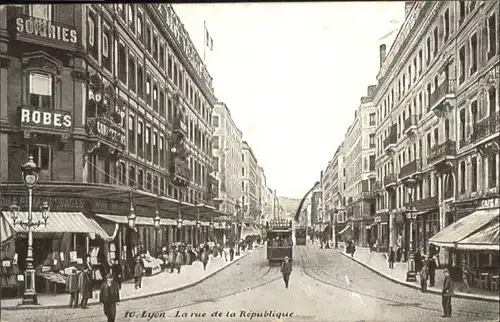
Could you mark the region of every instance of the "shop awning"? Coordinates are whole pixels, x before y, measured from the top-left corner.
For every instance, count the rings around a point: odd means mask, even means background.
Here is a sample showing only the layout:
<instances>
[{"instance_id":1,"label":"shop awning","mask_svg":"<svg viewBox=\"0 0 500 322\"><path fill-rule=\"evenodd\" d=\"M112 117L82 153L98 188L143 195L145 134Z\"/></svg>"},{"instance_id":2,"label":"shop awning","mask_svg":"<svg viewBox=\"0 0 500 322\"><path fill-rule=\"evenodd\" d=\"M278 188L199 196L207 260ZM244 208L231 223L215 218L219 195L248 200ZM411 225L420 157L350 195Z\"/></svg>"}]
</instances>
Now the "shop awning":
<instances>
[{"instance_id":1,"label":"shop awning","mask_svg":"<svg viewBox=\"0 0 500 322\"><path fill-rule=\"evenodd\" d=\"M174 226L176 225L176 221L171 219L163 218L162 218L160 222L161 225L164 226Z\"/></svg>"},{"instance_id":2,"label":"shop awning","mask_svg":"<svg viewBox=\"0 0 500 322\"><path fill-rule=\"evenodd\" d=\"M43 223L33 231L38 234L43 233L83 233L96 234L100 236L104 239L109 239L109 236L104 229L99 226L94 220L86 217L80 212L50 212L46 227ZM17 225L14 226L10 215L4 212L3 211L3 216L16 233L26 233L28 232L27 228ZM32 218L34 222L42 221L42 212L32 212ZM28 218L28 212L19 212L17 220L26 222Z\"/></svg>"},{"instance_id":3,"label":"shop awning","mask_svg":"<svg viewBox=\"0 0 500 322\"><path fill-rule=\"evenodd\" d=\"M433 236L429 241L432 244L442 247L456 247L457 243L477 232L482 228L499 216L499 209L486 209L482 210L478 210L471 214L455 222Z\"/></svg>"},{"instance_id":4,"label":"shop awning","mask_svg":"<svg viewBox=\"0 0 500 322\"><path fill-rule=\"evenodd\" d=\"M349 229L351 229L351 226L349 225L347 225L343 230L339 232L339 234L343 234L345 232Z\"/></svg>"},{"instance_id":5,"label":"shop awning","mask_svg":"<svg viewBox=\"0 0 500 322\"><path fill-rule=\"evenodd\" d=\"M457 249L474 250L493 250L500 251L500 240L499 236L500 230L500 224L499 220L495 220L481 230L457 243Z\"/></svg>"},{"instance_id":6,"label":"shop awning","mask_svg":"<svg viewBox=\"0 0 500 322\"><path fill-rule=\"evenodd\" d=\"M128 221L127 216L114 215L104 214L95 214L95 216L120 224L127 225ZM154 226L154 220L152 217L148 217L136 216L136 223L134 224L141 226ZM160 225L167 226L172 226L176 225L176 221L171 219L165 218L161 218Z\"/></svg>"},{"instance_id":7,"label":"shop awning","mask_svg":"<svg viewBox=\"0 0 500 322\"><path fill-rule=\"evenodd\" d=\"M194 226L196 225L194 221L188 220L182 220L182 226Z\"/></svg>"},{"instance_id":8,"label":"shop awning","mask_svg":"<svg viewBox=\"0 0 500 322\"><path fill-rule=\"evenodd\" d=\"M0 216L0 241L2 245L5 242L7 242L14 236L15 232L11 225L10 224L4 217L5 216Z\"/></svg>"}]
</instances>

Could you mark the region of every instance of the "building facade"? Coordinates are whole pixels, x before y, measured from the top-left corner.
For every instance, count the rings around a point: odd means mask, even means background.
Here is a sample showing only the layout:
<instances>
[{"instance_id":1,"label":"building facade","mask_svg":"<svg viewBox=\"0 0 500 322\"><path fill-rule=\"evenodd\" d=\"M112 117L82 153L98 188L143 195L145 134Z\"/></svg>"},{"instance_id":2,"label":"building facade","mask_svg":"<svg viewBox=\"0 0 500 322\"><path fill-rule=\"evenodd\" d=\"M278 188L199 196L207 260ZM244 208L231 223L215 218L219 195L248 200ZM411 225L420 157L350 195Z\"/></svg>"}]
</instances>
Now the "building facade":
<instances>
[{"instance_id":1,"label":"building facade","mask_svg":"<svg viewBox=\"0 0 500 322\"><path fill-rule=\"evenodd\" d=\"M377 216L381 216L381 222L389 221L389 245L402 248L407 254L411 247L430 254L429 239L438 232L455 221L470 214L481 201L498 195L499 176L498 171L498 110L499 92L498 25L499 2L477 1L440 1L436 2L415 2L408 12L404 23L388 54L382 45L380 54L381 67L377 78L379 82L374 101L377 111L378 127L376 133L376 166L377 180L374 191L377 195ZM446 250L439 253L441 262L448 258Z\"/></svg>"},{"instance_id":2,"label":"building facade","mask_svg":"<svg viewBox=\"0 0 500 322\"><path fill-rule=\"evenodd\" d=\"M209 222L217 211L213 206L218 193L216 180L212 175L212 113L215 101L211 78L180 20L170 5L100 4L30 4L0 6L0 175L3 210L19 200L22 211L27 212L26 188L20 182L20 166L31 156L40 169L40 180L34 193L35 203L48 200L54 220L49 219L48 230L57 228L59 221L71 221L63 212L76 212L102 221L103 225L117 225L113 239L118 258L129 261L140 247L154 253L164 245L179 241L193 244L209 238ZM73 233L75 242L70 246L82 259L89 250L89 240ZM125 226L130 209L135 209L137 227L134 231ZM159 231L154 230L153 221L156 211L165 223ZM181 227L171 218L184 220ZM198 219L204 223L200 226L194 224Z\"/></svg>"},{"instance_id":3,"label":"building facade","mask_svg":"<svg viewBox=\"0 0 500 322\"><path fill-rule=\"evenodd\" d=\"M250 145L245 141L243 141L241 159L242 162L241 173L242 182L241 187L242 192L241 203L243 211L243 219L255 223L259 215L259 200L260 180L257 160Z\"/></svg>"},{"instance_id":4,"label":"building facade","mask_svg":"<svg viewBox=\"0 0 500 322\"><path fill-rule=\"evenodd\" d=\"M345 148L345 166L346 174L345 181L346 185L345 189L346 205L349 219L352 223L354 242L361 246L367 246L377 237L374 232L377 230L372 229L375 215L375 204L373 196L371 192L371 186L375 181L375 139L376 119L375 108L373 104L373 97L375 93L376 86L369 86L367 92L367 96L361 98L361 104L355 113L355 117L353 122L346 134L344 144Z\"/></svg>"},{"instance_id":5,"label":"building facade","mask_svg":"<svg viewBox=\"0 0 500 322\"><path fill-rule=\"evenodd\" d=\"M223 212L232 215L236 215L236 204L242 195L242 178L240 174L242 166L242 133L238 128L231 116L229 108L223 102L218 102L215 106L212 121L214 129L213 141L212 143L214 159L214 164L216 171L216 176L219 181L219 191L222 202L219 209Z\"/></svg>"}]
</instances>

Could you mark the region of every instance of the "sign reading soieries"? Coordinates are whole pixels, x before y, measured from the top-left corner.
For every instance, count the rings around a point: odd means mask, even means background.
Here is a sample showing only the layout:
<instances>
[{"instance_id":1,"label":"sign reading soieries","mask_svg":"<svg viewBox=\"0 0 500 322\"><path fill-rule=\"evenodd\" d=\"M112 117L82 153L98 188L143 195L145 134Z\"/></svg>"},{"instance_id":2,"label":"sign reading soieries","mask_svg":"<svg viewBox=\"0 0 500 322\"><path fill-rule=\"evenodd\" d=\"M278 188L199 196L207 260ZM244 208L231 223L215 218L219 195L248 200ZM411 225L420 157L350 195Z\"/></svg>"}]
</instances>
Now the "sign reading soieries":
<instances>
[{"instance_id":1,"label":"sign reading soieries","mask_svg":"<svg viewBox=\"0 0 500 322\"><path fill-rule=\"evenodd\" d=\"M75 29L73 29L61 26L54 22L39 18L35 17L24 16L16 18L16 29L18 33L24 34L28 34L37 36L75 44L77 43L77 33Z\"/></svg>"}]
</instances>

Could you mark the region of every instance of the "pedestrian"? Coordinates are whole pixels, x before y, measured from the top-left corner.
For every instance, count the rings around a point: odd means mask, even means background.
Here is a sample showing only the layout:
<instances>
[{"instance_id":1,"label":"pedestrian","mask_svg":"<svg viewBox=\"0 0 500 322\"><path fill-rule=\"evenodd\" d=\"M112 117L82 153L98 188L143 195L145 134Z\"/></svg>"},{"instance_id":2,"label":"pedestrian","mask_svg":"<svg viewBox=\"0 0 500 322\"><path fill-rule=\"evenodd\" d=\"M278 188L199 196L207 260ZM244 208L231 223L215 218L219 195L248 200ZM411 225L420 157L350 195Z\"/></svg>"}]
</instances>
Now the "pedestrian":
<instances>
[{"instance_id":1,"label":"pedestrian","mask_svg":"<svg viewBox=\"0 0 500 322\"><path fill-rule=\"evenodd\" d=\"M421 264L420 276L421 292L423 293L427 292L427 288L428 270L427 265L425 265L425 262Z\"/></svg>"},{"instance_id":2,"label":"pedestrian","mask_svg":"<svg viewBox=\"0 0 500 322\"><path fill-rule=\"evenodd\" d=\"M108 322L114 322L116 314L116 305L120 300L120 296L118 286L114 281L112 273L106 276L106 281L102 285L100 290L99 303L103 304L104 314L106 315Z\"/></svg>"},{"instance_id":3,"label":"pedestrian","mask_svg":"<svg viewBox=\"0 0 500 322\"><path fill-rule=\"evenodd\" d=\"M183 262L183 258L180 248L176 253L175 262L175 266L179 275L181 268Z\"/></svg>"},{"instance_id":4,"label":"pedestrian","mask_svg":"<svg viewBox=\"0 0 500 322\"><path fill-rule=\"evenodd\" d=\"M134 266L134 276L135 288L136 290L142 287L142 283L143 269L140 257L136 257L136 260Z\"/></svg>"},{"instance_id":5,"label":"pedestrian","mask_svg":"<svg viewBox=\"0 0 500 322\"><path fill-rule=\"evenodd\" d=\"M203 251L201 255L201 260L203 264L204 271L206 271L206 267L208 262L208 257L209 257L207 252L205 251Z\"/></svg>"},{"instance_id":6,"label":"pedestrian","mask_svg":"<svg viewBox=\"0 0 500 322\"><path fill-rule=\"evenodd\" d=\"M70 294L70 300L69 307L72 308L77 308L79 303L79 298L78 277L78 271L74 268L71 273L72 274L69 274L66 280L66 284L67 290Z\"/></svg>"},{"instance_id":7,"label":"pedestrian","mask_svg":"<svg viewBox=\"0 0 500 322\"><path fill-rule=\"evenodd\" d=\"M234 258L234 253L235 253L233 245L231 245L229 250L230 260L232 262Z\"/></svg>"},{"instance_id":8,"label":"pedestrian","mask_svg":"<svg viewBox=\"0 0 500 322\"><path fill-rule=\"evenodd\" d=\"M352 240L351 243L351 256L352 258L356 250L356 248Z\"/></svg>"},{"instance_id":9,"label":"pedestrian","mask_svg":"<svg viewBox=\"0 0 500 322\"><path fill-rule=\"evenodd\" d=\"M435 256L433 256L429 259L428 266L429 286L431 287L435 286L435 274L437 267L436 261L435 260Z\"/></svg>"},{"instance_id":10,"label":"pedestrian","mask_svg":"<svg viewBox=\"0 0 500 322\"><path fill-rule=\"evenodd\" d=\"M464 285L466 288L468 293L471 293L471 290L469 284L469 279L472 274L472 272L465 260L462 260L462 264L461 268L462 272L462 278ZM464 288L460 288L460 291L464 290L462 289Z\"/></svg>"},{"instance_id":11,"label":"pedestrian","mask_svg":"<svg viewBox=\"0 0 500 322\"><path fill-rule=\"evenodd\" d=\"M81 300L80 306L83 310L87 308L88 299L92 297L92 288L90 272L87 268L86 268L81 271L81 272L78 277L78 287L80 291L82 298L82 302Z\"/></svg>"},{"instance_id":12,"label":"pedestrian","mask_svg":"<svg viewBox=\"0 0 500 322\"><path fill-rule=\"evenodd\" d=\"M420 251L417 248L417 251L415 253L415 258L414 256L415 262L415 268L417 272L420 272L421 268L422 260Z\"/></svg>"},{"instance_id":13,"label":"pedestrian","mask_svg":"<svg viewBox=\"0 0 500 322\"><path fill-rule=\"evenodd\" d=\"M291 261L290 261L288 256L285 256L281 268L281 272L283 276L283 279L285 283L285 286L288 290L288 287L290 275L292 271L292 266Z\"/></svg>"},{"instance_id":14,"label":"pedestrian","mask_svg":"<svg viewBox=\"0 0 500 322\"><path fill-rule=\"evenodd\" d=\"M121 291L122 279L123 269L118 259L115 259L113 264L112 267L112 272L114 279L118 286Z\"/></svg>"},{"instance_id":15,"label":"pedestrian","mask_svg":"<svg viewBox=\"0 0 500 322\"><path fill-rule=\"evenodd\" d=\"M170 269L170 273L174 273L173 272L175 265L175 251L173 247L172 246L168 255L168 266Z\"/></svg>"},{"instance_id":16,"label":"pedestrian","mask_svg":"<svg viewBox=\"0 0 500 322\"><path fill-rule=\"evenodd\" d=\"M444 273L445 277L443 284L442 293L442 303L443 311L444 313L442 317L451 317L452 313L452 309L451 298L454 294L454 287L453 282L449 273L448 269L444 269Z\"/></svg>"},{"instance_id":17,"label":"pedestrian","mask_svg":"<svg viewBox=\"0 0 500 322\"><path fill-rule=\"evenodd\" d=\"M394 269L395 253L392 246L391 248L390 246L389 256L388 258L389 268Z\"/></svg>"}]
</instances>

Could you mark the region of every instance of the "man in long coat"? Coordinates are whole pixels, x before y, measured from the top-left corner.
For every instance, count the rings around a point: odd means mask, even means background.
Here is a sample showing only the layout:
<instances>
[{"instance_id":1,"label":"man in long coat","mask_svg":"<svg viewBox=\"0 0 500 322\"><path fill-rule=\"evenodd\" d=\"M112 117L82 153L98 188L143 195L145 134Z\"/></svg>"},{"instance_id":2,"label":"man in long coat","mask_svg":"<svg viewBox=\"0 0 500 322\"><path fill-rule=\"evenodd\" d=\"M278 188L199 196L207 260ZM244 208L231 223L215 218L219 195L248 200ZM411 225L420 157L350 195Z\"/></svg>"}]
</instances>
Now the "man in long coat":
<instances>
[{"instance_id":1,"label":"man in long coat","mask_svg":"<svg viewBox=\"0 0 500 322\"><path fill-rule=\"evenodd\" d=\"M292 269L292 265L290 261L288 256L285 256L284 260L281 267L281 273L282 273L286 288L288 288L289 280Z\"/></svg>"},{"instance_id":2,"label":"man in long coat","mask_svg":"<svg viewBox=\"0 0 500 322\"><path fill-rule=\"evenodd\" d=\"M78 274L76 269L74 269L71 274L70 273L67 277L66 284L67 290L70 294L70 300L69 307L72 308L77 308L79 303L79 297L78 278Z\"/></svg>"},{"instance_id":3,"label":"man in long coat","mask_svg":"<svg viewBox=\"0 0 500 322\"><path fill-rule=\"evenodd\" d=\"M451 317L452 313L451 297L454 295L454 287L453 282L449 273L448 269L445 269L444 272L445 278L443 283L442 294L442 303L443 311L444 313L442 317Z\"/></svg>"},{"instance_id":4,"label":"man in long coat","mask_svg":"<svg viewBox=\"0 0 500 322\"><path fill-rule=\"evenodd\" d=\"M88 299L92 297L92 287L90 273L89 269L85 269L79 274L78 279L78 287L81 293L82 298L81 305L80 303L81 308L86 309L87 307Z\"/></svg>"},{"instance_id":5,"label":"man in long coat","mask_svg":"<svg viewBox=\"0 0 500 322\"><path fill-rule=\"evenodd\" d=\"M107 274L106 281L102 284L100 292L99 300L103 307L105 315L107 316L108 322L114 322L116 314L116 303L120 302L120 297L119 290L118 286L114 280L112 274Z\"/></svg>"}]
</instances>

